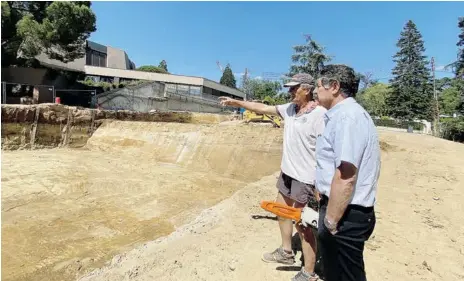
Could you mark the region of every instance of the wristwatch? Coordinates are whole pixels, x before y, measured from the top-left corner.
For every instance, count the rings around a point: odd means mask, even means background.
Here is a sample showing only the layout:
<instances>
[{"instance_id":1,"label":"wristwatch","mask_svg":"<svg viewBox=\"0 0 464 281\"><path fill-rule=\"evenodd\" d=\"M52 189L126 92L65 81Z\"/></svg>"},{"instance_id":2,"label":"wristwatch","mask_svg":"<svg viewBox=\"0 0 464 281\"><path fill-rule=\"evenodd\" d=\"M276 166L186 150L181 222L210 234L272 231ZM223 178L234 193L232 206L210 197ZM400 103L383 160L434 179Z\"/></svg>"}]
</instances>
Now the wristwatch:
<instances>
[{"instance_id":1,"label":"wristwatch","mask_svg":"<svg viewBox=\"0 0 464 281\"><path fill-rule=\"evenodd\" d=\"M328 230L333 234L335 234L337 231L337 227L338 223L331 222L331 221L326 218L328 217L324 217L324 223Z\"/></svg>"}]
</instances>

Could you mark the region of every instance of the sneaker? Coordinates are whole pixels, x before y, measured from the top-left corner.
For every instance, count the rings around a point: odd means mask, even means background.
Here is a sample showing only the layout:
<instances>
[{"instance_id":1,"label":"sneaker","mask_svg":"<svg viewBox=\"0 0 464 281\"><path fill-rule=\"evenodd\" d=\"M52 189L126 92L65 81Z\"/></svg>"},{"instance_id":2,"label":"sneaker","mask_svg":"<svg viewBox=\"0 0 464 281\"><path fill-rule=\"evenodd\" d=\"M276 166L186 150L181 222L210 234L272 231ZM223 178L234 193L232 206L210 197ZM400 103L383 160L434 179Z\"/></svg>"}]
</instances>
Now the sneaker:
<instances>
[{"instance_id":1,"label":"sneaker","mask_svg":"<svg viewBox=\"0 0 464 281\"><path fill-rule=\"evenodd\" d=\"M295 263L293 251L291 254L285 252L282 247L277 248L277 249L270 253L266 253L262 256L262 260L269 263L279 263L291 265Z\"/></svg>"},{"instance_id":2,"label":"sneaker","mask_svg":"<svg viewBox=\"0 0 464 281\"><path fill-rule=\"evenodd\" d=\"M302 267L301 271L296 274L291 280L294 281L316 281L321 280L316 273L309 273Z\"/></svg>"}]
</instances>

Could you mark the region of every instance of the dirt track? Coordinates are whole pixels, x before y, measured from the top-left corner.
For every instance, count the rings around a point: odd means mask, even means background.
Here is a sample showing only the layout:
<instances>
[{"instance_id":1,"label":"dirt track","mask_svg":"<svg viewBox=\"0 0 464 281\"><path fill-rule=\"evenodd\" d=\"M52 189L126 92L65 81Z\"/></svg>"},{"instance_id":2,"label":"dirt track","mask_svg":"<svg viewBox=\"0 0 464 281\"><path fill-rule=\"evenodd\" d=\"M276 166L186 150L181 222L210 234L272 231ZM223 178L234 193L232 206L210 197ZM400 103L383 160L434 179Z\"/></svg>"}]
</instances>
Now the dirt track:
<instances>
[{"instance_id":1,"label":"dirt track","mask_svg":"<svg viewBox=\"0 0 464 281\"><path fill-rule=\"evenodd\" d=\"M167 130L159 128L138 128L120 123L112 123L91 138L88 150L73 151L60 149L36 151L2 152L2 280L61 280L73 280L92 268L99 267L117 253L125 253L114 257L109 264L81 278L86 281L117 280L289 280L299 268L262 263L260 257L263 251L272 250L279 244L278 227L257 204L262 200L272 200L275 196L276 165L280 159L278 132L271 133L272 137L263 140L257 130L270 131L269 128L241 128L205 126L198 130L186 125L174 125ZM464 276L464 228L461 223L463 217L464 145L424 136L381 131L381 140L385 142L377 208L378 224L366 250L366 263L369 280L462 280ZM236 149L253 140L257 145L241 150ZM214 130L219 132L215 141L209 138ZM155 132L148 135L138 134L138 130ZM115 144L121 151L111 149ZM213 147L218 142L223 145Z\"/></svg>"}]
</instances>

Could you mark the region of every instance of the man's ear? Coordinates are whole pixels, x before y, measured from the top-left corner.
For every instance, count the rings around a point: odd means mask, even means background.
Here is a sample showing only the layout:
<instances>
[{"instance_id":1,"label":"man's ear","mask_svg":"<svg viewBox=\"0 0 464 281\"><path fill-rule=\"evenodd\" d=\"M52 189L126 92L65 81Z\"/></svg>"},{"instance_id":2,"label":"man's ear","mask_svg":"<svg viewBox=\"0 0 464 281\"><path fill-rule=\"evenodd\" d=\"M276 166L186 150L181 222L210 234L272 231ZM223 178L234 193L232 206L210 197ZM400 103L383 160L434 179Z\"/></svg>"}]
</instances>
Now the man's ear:
<instances>
[{"instance_id":1,"label":"man's ear","mask_svg":"<svg viewBox=\"0 0 464 281\"><path fill-rule=\"evenodd\" d=\"M340 83L338 81L334 81L331 86L332 95L333 93L334 95L339 92L340 88Z\"/></svg>"}]
</instances>

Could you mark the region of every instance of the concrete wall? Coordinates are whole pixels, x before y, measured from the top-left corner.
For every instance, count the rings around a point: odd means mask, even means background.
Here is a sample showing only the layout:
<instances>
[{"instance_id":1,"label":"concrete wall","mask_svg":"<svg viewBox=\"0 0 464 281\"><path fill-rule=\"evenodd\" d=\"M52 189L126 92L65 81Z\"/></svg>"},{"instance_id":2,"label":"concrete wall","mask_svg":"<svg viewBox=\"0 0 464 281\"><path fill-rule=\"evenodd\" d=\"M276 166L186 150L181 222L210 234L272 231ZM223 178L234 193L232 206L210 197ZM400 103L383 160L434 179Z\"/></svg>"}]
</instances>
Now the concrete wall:
<instances>
[{"instance_id":1,"label":"concrete wall","mask_svg":"<svg viewBox=\"0 0 464 281\"><path fill-rule=\"evenodd\" d=\"M144 84L140 86L118 89L105 93L101 94L97 97L98 103L103 109L114 110L131 110L141 112L148 112L152 110L161 111L184 111L195 112L218 113L222 112L223 108L215 101L209 101L201 99L201 96L192 96L169 93L165 97L165 84L155 82L147 84Z\"/></svg>"},{"instance_id":2,"label":"concrete wall","mask_svg":"<svg viewBox=\"0 0 464 281\"><path fill-rule=\"evenodd\" d=\"M126 55L124 51L108 46L107 47L107 67L111 68L124 69L128 69L127 65L126 64Z\"/></svg>"}]
</instances>

